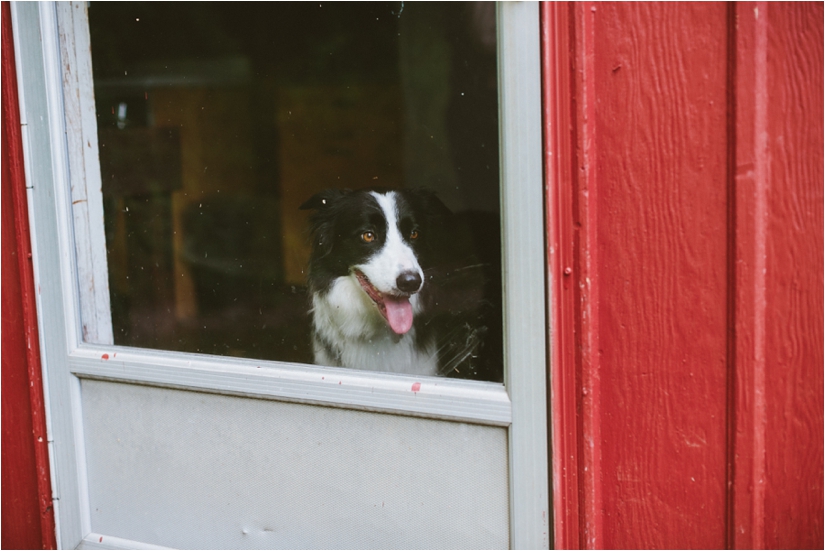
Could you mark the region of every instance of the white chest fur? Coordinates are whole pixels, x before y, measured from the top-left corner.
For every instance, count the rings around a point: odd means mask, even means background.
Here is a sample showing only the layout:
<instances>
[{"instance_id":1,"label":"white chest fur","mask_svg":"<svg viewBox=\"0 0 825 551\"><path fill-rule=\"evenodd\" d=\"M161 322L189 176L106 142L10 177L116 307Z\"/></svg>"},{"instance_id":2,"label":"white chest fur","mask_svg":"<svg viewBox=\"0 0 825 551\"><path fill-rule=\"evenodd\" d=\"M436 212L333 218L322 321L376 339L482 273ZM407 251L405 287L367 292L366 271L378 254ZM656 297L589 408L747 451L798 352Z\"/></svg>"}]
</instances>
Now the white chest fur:
<instances>
[{"instance_id":1,"label":"white chest fur","mask_svg":"<svg viewBox=\"0 0 825 551\"><path fill-rule=\"evenodd\" d=\"M371 299L365 294L353 276L337 278L329 292L322 296L318 294L313 295L314 354L316 364L346 367L374 371L392 372L419 375L437 375L437 363L435 345L431 343L423 345L417 343L415 328L403 335L393 333ZM414 314L421 312L418 297L414 295L410 299Z\"/></svg>"}]
</instances>

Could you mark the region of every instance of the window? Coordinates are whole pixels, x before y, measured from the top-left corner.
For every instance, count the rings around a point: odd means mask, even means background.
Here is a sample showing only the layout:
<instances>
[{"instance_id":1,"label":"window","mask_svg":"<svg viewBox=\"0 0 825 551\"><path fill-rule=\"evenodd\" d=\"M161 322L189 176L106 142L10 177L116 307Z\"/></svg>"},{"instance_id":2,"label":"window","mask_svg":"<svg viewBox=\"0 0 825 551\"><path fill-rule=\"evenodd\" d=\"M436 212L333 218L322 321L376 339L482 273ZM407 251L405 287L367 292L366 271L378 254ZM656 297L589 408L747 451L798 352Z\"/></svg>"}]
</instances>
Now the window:
<instances>
[{"instance_id":1,"label":"window","mask_svg":"<svg viewBox=\"0 0 825 551\"><path fill-rule=\"evenodd\" d=\"M487 159L500 165L490 187L464 188L459 171L460 147L492 144L472 125L472 144L449 135L471 130L432 114L445 110L422 104L455 89L463 70L426 51L446 47L437 37L452 24L477 31L479 53L489 44L490 17L467 6L429 6L434 23L399 3L351 7L352 11L396 19L373 35L343 38L334 31L354 15L341 12L283 47L299 46L355 54L383 45L372 66L321 63L321 57L283 56L278 75L301 71L309 58L321 64L316 82L267 82L266 66L248 57L267 28L240 5L149 6L129 24L151 23L151 10L188 10L178 48L209 53L209 59L172 58L169 72L140 59L120 74L97 57L97 9L128 9L75 3L16 3L12 6L35 262L59 534L60 546L302 547L547 546L549 525L545 379L543 245L537 5L520 2L496 7L496 79L474 87L495 86L499 109L454 116L487 129L476 113L497 119L497 152ZM501 377L481 374L478 381L374 372L310 365L287 349L298 322L286 323L274 352L230 323L210 335L210 322L226 323L237 297L247 315L255 301L281 315L303 312L289 300L301 284L285 250L306 255L306 248L288 243L287 235L301 225L284 224L287 180L328 169L322 164L345 154L366 156L380 182L394 172L399 188L410 185L420 157L444 201L457 212L482 211L501 218L503 345L487 356L502 364ZM299 131L284 105L306 108L308 97L317 108L344 113L327 124L379 110L368 125L332 126L329 137L307 123L306 148L290 146L306 159L289 173L284 136ZM380 92L348 96L340 87L354 72L380 83ZM439 158L416 132L432 116L432 139L453 152ZM427 82L420 59L435 59L451 84ZM254 229L219 243L213 228L247 226ZM232 21L260 29L233 37L223 32ZM426 38L396 40L407 24ZM402 103L405 87L431 91ZM163 126L161 108L184 121ZM200 136L187 136L189 121L200 121ZM234 277L241 292L220 295ZM141 283L124 282L146 271L155 273ZM220 147L214 136L223 133L236 138ZM205 332L185 325L207 319ZM197 106L216 115L198 120ZM115 44L101 55L122 55ZM349 172L352 162L341 161L342 177ZM402 60L394 70L381 59ZM279 185L277 194L265 186L271 179ZM162 38L147 37L166 52ZM178 284L175 271L188 261ZM480 223L495 235L499 225ZM261 255L270 245L278 254Z\"/></svg>"},{"instance_id":2,"label":"window","mask_svg":"<svg viewBox=\"0 0 825 551\"><path fill-rule=\"evenodd\" d=\"M417 340L430 339L440 359L439 373L455 377L502 381L498 113L494 3L245 3L210 3L92 3L89 16L114 342L123 345L284 361L312 363L310 300L306 292L310 247L308 213L299 206L324 189L429 188L453 212L424 238L432 252L419 302L429 303L413 326Z\"/></svg>"}]
</instances>

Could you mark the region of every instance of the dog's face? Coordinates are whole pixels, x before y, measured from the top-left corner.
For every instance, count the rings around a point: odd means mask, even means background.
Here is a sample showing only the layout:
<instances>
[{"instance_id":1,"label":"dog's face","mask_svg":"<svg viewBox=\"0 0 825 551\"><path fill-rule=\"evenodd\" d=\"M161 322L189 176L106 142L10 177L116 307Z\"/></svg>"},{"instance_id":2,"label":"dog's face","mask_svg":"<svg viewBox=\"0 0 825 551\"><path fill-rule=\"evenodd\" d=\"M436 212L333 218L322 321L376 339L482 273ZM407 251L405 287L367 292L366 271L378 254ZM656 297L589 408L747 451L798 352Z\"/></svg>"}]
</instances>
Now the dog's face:
<instances>
[{"instance_id":1,"label":"dog's face","mask_svg":"<svg viewBox=\"0 0 825 551\"><path fill-rule=\"evenodd\" d=\"M444 214L447 209L431 193L411 190L387 191L345 191L329 190L313 196L300 208L317 210L312 219L313 251L310 263L309 284L312 293L328 294L335 290L337 295L329 300L348 302L341 306L350 309L365 305L366 314L382 318L394 333L401 335L409 331L421 303L417 296L426 286L422 261L426 256L427 245L433 236L427 234L432 217Z\"/></svg>"}]
</instances>

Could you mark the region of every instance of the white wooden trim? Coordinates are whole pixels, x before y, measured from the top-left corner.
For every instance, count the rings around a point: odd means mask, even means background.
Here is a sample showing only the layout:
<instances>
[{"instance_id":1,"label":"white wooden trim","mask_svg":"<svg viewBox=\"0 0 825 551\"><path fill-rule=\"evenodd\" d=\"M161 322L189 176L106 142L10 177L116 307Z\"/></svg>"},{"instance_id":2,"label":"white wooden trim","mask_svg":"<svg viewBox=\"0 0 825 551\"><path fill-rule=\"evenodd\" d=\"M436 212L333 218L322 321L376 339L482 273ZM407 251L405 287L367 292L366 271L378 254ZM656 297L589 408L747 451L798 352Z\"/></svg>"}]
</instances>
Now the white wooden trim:
<instances>
[{"instance_id":1,"label":"white wooden trim","mask_svg":"<svg viewBox=\"0 0 825 551\"><path fill-rule=\"evenodd\" d=\"M64 61L60 46L60 22L58 12L59 2L44 2L39 9L47 101L49 112L49 132L51 144L53 172L53 203L58 221L60 265L64 317L66 330L62 340L70 351L81 339L81 328L83 324L80 293L75 229L72 214L73 202L69 160L72 152L67 149L67 135L64 86ZM66 388L71 421L73 426L72 445L65 453L71 453L75 459L77 487L76 498L79 505L79 514L81 533L89 533L91 527L84 431L79 379L66 373ZM104 229L101 218L100 230Z\"/></svg>"},{"instance_id":2,"label":"white wooden trim","mask_svg":"<svg viewBox=\"0 0 825 551\"><path fill-rule=\"evenodd\" d=\"M501 384L430 377L423 377L287 363L118 347L106 347L86 345L70 354L71 372L80 377L146 384L176 388L365 410L509 427L511 420L511 404L506 390Z\"/></svg>"},{"instance_id":3,"label":"white wooden trim","mask_svg":"<svg viewBox=\"0 0 825 551\"><path fill-rule=\"evenodd\" d=\"M63 92L72 210L73 216L82 337L84 341L101 344L114 344L111 316L101 177L98 148L97 125L92 74L91 51L87 2L58 2L56 5L63 76Z\"/></svg>"},{"instance_id":4,"label":"white wooden trim","mask_svg":"<svg viewBox=\"0 0 825 551\"><path fill-rule=\"evenodd\" d=\"M548 548L550 532L546 357L545 338L546 332L544 252L544 231L541 124L539 9L537 2L503 2L498 9L500 124L503 235L502 248L504 272L505 379L513 404L510 436L511 515L511 547L529 549Z\"/></svg>"}]
</instances>

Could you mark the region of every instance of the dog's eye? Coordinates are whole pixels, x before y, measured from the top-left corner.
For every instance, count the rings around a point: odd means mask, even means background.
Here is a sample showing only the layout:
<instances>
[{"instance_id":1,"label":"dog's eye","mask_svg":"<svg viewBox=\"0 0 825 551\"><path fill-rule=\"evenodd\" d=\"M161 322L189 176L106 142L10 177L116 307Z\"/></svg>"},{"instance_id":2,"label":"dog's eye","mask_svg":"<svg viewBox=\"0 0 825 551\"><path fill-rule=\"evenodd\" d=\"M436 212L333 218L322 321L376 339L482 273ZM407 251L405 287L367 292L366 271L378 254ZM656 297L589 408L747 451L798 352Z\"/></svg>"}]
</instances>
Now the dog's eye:
<instances>
[{"instance_id":1,"label":"dog's eye","mask_svg":"<svg viewBox=\"0 0 825 551\"><path fill-rule=\"evenodd\" d=\"M409 236L410 239L414 240L418 238L419 237L419 233L418 230L412 230Z\"/></svg>"},{"instance_id":2,"label":"dog's eye","mask_svg":"<svg viewBox=\"0 0 825 551\"><path fill-rule=\"evenodd\" d=\"M371 231L366 231L361 234L361 238L364 242L369 243L373 242L375 239L375 233Z\"/></svg>"}]
</instances>

